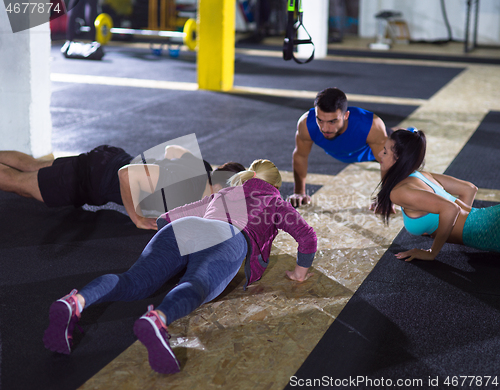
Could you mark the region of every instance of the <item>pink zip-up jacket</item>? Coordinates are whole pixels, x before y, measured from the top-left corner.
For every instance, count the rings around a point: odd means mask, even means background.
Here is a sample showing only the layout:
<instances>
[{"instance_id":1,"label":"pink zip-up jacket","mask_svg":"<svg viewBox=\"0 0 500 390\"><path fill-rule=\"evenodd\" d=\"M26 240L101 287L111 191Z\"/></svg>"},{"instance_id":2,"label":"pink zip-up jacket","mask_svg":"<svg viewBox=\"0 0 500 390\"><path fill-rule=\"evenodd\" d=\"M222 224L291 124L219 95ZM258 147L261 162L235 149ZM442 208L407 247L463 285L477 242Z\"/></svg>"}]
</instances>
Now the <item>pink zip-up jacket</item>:
<instances>
[{"instance_id":1,"label":"pink zip-up jacket","mask_svg":"<svg viewBox=\"0 0 500 390\"><path fill-rule=\"evenodd\" d=\"M203 218L220 220L228 222L235 226L244 233L248 244L248 251L245 264L245 273L247 281L245 287L261 278L267 266L273 241L280 229L290 234L298 243L297 265L310 268L317 249L317 240L315 232L289 202L284 201L278 189L261 179L255 178L247 181L241 186L225 188L215 194L206 197L201 200L172 210L160 216L157 221L158 228L160 229L172 221L187 216L195 216Z\"/></svg>"}]
</instances>

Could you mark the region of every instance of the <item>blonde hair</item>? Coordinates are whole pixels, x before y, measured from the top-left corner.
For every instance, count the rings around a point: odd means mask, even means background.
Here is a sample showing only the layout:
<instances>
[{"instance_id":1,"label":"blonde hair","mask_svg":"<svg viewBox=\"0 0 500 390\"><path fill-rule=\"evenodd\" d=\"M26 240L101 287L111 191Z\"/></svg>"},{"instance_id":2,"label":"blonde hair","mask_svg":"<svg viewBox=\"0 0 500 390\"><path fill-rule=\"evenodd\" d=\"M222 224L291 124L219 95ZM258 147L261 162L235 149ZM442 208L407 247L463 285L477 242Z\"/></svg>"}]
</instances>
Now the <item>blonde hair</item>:
<instances>
[{"instance_id":1,"label":"blonde hair","mask_svg":"<svg viewBox=\"0 0 500 390\"><path fill-rule=\"evenodd\" d=\"M257 178L263 180L272 185L278 189L280 188L282 183L282 179L278 169L270 160L263 159L259 159L254 161L248 169L235 174L229 180L229 184L232 186L236 186L241 185L247 181L253 178Z\"/></svg>"}]
</instances>

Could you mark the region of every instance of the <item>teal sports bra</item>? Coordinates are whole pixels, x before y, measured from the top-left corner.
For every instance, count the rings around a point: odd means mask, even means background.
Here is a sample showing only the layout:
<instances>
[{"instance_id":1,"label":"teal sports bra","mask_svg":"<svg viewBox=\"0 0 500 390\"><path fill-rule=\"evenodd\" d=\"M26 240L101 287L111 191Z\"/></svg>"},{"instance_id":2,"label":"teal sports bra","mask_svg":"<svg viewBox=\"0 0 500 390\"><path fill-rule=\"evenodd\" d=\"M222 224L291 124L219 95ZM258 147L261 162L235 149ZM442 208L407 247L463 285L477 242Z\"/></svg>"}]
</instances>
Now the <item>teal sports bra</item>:
<instances>
[{"instance_id":1,"label":"teal sports bra","mask_svg":"<svg viewBox=\"0 0 500 390\"><path fill-rule=\"evenodd\" d=\"M417 218L410 217L405 213L402 207L404 225L407 231L414 235L433 234L438 227L439 221L439 214L429 213ZM422 173L416 171L409 175L418 178L428 185L437 194L455 203L456 198L439 186L435 184L425 177Z\"/></svg>"}]
</instances>

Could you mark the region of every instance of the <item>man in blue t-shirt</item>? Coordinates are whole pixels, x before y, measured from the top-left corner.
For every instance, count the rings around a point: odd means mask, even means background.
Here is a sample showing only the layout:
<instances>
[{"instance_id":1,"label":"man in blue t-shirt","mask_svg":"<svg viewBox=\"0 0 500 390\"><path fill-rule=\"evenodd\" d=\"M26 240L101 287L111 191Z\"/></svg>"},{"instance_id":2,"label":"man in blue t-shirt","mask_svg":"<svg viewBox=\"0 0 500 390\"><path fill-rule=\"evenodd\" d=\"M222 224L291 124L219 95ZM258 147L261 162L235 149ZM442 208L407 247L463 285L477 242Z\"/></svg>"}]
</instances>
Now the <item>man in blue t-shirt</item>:
<instances>
[{"instance_id":1,"label":"man in blue t-shirt","mask_svg":"<svg viewBox=\"0 0 500 390\"><path fill-rule=\"evenodd\" d=\"M357 107L348 107L346 94L337 88L328 88L319 92L314 102L314 107L302 115L298 122L295 138L295 148L293 152L294 193L288 200L295 206L310 203L310 198L306 193L305 189L309 154L314 143L324 149L327 154L343 162L347 163L378 160L378 154L383 148L387 138L385 123L373 113Z\"/></svg>"}]
</instances>

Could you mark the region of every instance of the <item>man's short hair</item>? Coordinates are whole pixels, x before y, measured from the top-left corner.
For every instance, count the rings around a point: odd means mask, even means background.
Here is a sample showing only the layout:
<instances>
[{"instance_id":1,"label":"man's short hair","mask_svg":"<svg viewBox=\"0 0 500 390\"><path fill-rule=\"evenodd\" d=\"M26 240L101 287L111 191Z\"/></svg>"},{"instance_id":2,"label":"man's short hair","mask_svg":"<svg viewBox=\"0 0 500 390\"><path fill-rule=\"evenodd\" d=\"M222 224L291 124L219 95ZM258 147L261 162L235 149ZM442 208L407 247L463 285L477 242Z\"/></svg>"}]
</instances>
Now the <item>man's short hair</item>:
<instances>
[{"instance_id":1,"label":"man's short hair","mask_svg":"<svg viewBox=\"0 0 500 390\"><path fill-rule=\"evenodd\" d=\"M213 185L218 184L223 187L227 187L229 178L233 176L236 173L246 170L242 164L235 162L227 162L217 168L212 172L210 184Z\"/></svg>"},{"instance_id":2,"label":"man's short hair","mask_svg":"<svg viewBox=\"0 0 500 390\"><path fill-rule=\"evenodd\" d=\"M329 113L336 112L339 108L343 114L346 112L348 107L347 98L344 92L337 88L326 88L318 93L314 102L314 107L318 107L321 111Z\"/></svg>"}]
</instances>

